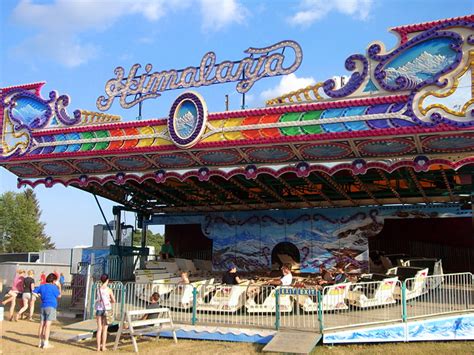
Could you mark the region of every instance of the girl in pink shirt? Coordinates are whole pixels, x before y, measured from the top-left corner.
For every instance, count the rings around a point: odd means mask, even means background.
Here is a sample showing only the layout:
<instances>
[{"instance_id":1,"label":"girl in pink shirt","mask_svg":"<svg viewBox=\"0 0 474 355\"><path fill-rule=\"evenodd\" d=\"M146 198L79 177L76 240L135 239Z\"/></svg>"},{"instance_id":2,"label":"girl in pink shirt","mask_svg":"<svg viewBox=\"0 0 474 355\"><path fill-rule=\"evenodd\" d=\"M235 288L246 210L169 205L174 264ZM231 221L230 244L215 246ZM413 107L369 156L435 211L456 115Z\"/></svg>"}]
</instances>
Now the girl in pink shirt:
<instances>
[{"instance_id":1,"label":"girl in pink shirt","mask_svg":"<svg viewBox=\"0 0 474 355\"><path fill-rule=\"evenodd\" d=\"M16 303L17 296L21 299L23 291L23 285L25 274L25 270L19 269L17 271L13 281L12 286L10 290L7 294L5 298L2 302L3 305L10 303L9 318L10 322L14 320L14 314Z\"/></svg>"}]
</instances>

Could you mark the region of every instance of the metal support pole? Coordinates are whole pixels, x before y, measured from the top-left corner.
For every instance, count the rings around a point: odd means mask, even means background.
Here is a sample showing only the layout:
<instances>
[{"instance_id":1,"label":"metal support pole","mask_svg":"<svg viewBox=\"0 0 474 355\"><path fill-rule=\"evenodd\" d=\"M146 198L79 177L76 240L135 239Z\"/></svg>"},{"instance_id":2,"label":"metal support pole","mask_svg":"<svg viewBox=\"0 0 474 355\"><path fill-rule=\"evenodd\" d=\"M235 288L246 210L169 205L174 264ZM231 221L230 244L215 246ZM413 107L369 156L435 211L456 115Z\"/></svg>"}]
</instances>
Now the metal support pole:
<instances>
[{"instance_id":1,"label":"metal support pole","mask_svg":"<svg viewBox=\"0 0 474 355\"><path fill-rule=\"evenodd\" d=\"M280 294L279 289L276 289L275 292L275 303L276 301L275 314L276 314L275 325L276 330L279 330L280 326Z\"/></svg>"},{"instance_id":2,"label":"metal support pole","mask_svg":"<svg viewBox=\"0 0 474 355\"><path fill-rule=\"evenodd\" d=\"M121 284L121 302L120 311L121 315L120 319L123 319L124 314L125 298L126 288L127 284Z\"/></svg>"},{"instance_id":3,"label":"metal support pole","mask_svg":"<svg viewBox=\"0 0 474 355\"><path fill-rule=\"evenodd\" d=\"M120 209L116 215L115 222L115 227L116 237L115 241L118 259L117 275L119 280L121 281L122 279L123 274L122 269L122 253L121 248L120 246L122 242L121 239L121 212Z\"/></svg>"},{"instance_id":4,"label":"metal support pole","mask_svg":"<svg viewBox=\"0 0 474 355\"><path fill-rule=\"evenodd\" d=\"M406 290L406 281L403 281L402 286L402 321L406 323L407 321L407 309Z\"/></svg>"},{"instance_id":5,"label":"metal support pole","mask_svg":"<svg viewBox=\"0 0 474 355\"><path fill-rule=\"evenodd\" d=\"M473 181L471 189L471 200L472 218L472 234L470 235L474 235L474 178Z\"/></svg>"},{"instance_id":6,"label":"metal support pole","mask_svg":"<svg viewBox=\"0 0 474 355\"><path fill-rule=\"evenodd\" d=\"M116 214L115 223L115 236L116 246L118 247L120 246L122 241L121 240L121 213L120 211Z\"/></svg>"},{"instance_id":7,"label":"metal support pole","mask_svg":"<svg viewBox=\"0 0 474 355\"><path fill-rule=\"evenodd\" d=\"M196 311L197 305L197 293L198 295L197 288L195 287L193 287L193 298L192 315L192 325L195 325L197 321L197 309Z\"/></svg>"},{"instance_id":8,"label":"metal support pole","mask_svg":"<svg viewBox=\"0 0 474 355\"><path fill-rule=\"evenodd\" d=\"M324 326L323 325L323 315L322 302L322 298L321 291L319 290L317 291L318 309L318 316L319 326L321 334L323 333Z\"/></svg>"},{"instance_id":9,"label":"metal support pole","mask_svg":"<svg viewBox=\"0 0 474 355\"><path fill-rule=\"evenodd\" d=\"M142 219L142 224L141 243L141 247L142 249L140 253L140 268L143 269L145 268L145 262L147 258L147 255L144 255L143 252L146 247L147 238L146 237L147 231L148 225L147 227L145 216L143 216Z\"/></svg>"},{"instance_id":10,"label":"metal support pole","mask_svg":"<svg viewBox=\"0 0 474 355\"><path fill-rule=\"evenodd\" d=\"M84 311L83 320L87 320L87 313L88 295L90 298L90 314L92 318L94 302L93 301L93 297L95 289L95 284L92 284L92 289L89 296L89 290L91 277L90 273L91 269L90 263L87 267L86 272L86 277L84 303Z\"/></svg>"},{"instance_id":11,"label":"metal support pole","mask_svg":"<svg viewBox=\"0 0 474 355\"><path fill-rule=\"evenodd\" d=\"M246 105L245 97L245 93L242 93L242 100L241 109L244 110ZM243 70L242 75L242 79L240 80L244 81L246 77L245 78L245 73Z\"/></svg>"}]
</instances>

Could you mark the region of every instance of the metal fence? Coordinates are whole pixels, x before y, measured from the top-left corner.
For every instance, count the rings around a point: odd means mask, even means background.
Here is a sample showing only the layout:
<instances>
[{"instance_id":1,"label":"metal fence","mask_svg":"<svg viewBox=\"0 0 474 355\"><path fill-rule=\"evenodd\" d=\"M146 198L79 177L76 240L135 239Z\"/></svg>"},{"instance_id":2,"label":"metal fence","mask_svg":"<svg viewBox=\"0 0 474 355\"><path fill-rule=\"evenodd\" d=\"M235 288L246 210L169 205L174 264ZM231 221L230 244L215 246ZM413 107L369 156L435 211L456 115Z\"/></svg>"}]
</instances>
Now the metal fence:
<instances>
[{"instance_id":1,"label":"metal fence","mask_svg":"<svg viewBox=\"0 0 474 355\"><path fill-rule=\"evenodd\" d=\"M456 274L451 274L428 276L423 285L419 296L406 301L406 319L413 319L436 315L474 311L474 286L472 273L458 273ZM414 279L408 279L407 283L416 281Z\"/></svg>"},{"instance_id":2,"label":"metal fence","mask_svg":"<svg viewBox=\"0 0 474 355\"><path fill-rule=\"evenodd\" d=\"M73 291L72 284L70 283L63 283L61 287L61 296L58 300L58 310L60 310L64 311L69 309L72 305L73 295Z\"/></svg>"},{"instance_id":3,"label":"metal fence","mask_svg":"<svg viewBox=\"0 0 474 355\"><path fill-rule=\"evenodd\" d=\"M139 260L139 256L131 255L126 256L122 256L112 255L107 258L106 272L112 280L132 280L134 277L134 272L137 266Z\"/></svg>"},{"instance_id":4,"label":"metal fence","mask_svg":"<svg viewBox=\"0 0 474 355\"><path fill-rule=\"evenodd\" d=\"M397 280L392 278L388 281L366 282L354 284L348 283L326 287L322 290L321 295L322 321L325 330L352 327L364 325L377 324L400 321L402 320L402 308L400 300L396 298L395 294L397 289L402 289L403 284Z\"/></svg>"},{"instance_id":5,"label":"metal fence","mask_svg":"<svg viewBox=\"0 0 474 355\"><path fill-rule=\"evenodd\" d=\"M274 329L293 328L321 331L389 322L404 322L410 319L470 311L474 311L474 288L473 275L469 273L429 276L423 279L412 278L401 282L395 277L386 278L381 281L337 284L320 288L303 288L262 286L249 283L234 286L218 284L214 284L212 280L205 280L186 285L179 285L162 280L144 284L131 282L124 284L116 282L110 284L117 302L114 306L115 317L118 321L126 311L146 308L150 302L150 298L155 292L159 294L159 305L171 308L173 321L177 323ZM97 284L93 284L88 315L93 318Z\"/></svg>"},{"instance_id":6,"label":"metal fence","mask_svg":"<svg viewBox=\"0 0 474 355\"><path fill-rule=\"evenodd\" d=\"M212 260L212 250L193 250L191 251L184 251L177 253L176 257L192 260L194 259L203 260Z\"/></svg>"}]
</instances>

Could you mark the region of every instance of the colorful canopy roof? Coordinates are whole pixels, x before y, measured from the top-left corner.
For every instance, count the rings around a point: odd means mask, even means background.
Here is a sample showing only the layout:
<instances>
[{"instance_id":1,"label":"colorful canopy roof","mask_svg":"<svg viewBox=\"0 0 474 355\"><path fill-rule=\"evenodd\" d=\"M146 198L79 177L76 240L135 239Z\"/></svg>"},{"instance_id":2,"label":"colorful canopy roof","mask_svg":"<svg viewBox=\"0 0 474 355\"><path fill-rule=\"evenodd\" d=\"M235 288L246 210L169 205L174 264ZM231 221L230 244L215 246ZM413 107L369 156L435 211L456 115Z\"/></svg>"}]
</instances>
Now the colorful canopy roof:
<instances>
[{"instance_id":1,"label":"colorful canopy roof","mask_svg":"<svg viewBox=\"0 0 474 355\"><path fill-rule=\"evenodd\" d=\"M51 92L46 100L40 96L41 82L2 89L0 119L2 123L0 165L19 176L19 185L56 184L71 185L103 196L138 210L159 211L197 211L228 209L297 208L302 207L457 201L460 195L471 193L474 162L474 85L474 15L394 28L401 39L396 48L387 52L381 43L370 44L365 55L355 53L346 60L346 69L353 72L346 84L336 89L336 81L331 80L270 100L265 108L211 113L206 116L205 103L194 94L184 94L184 103L175 102L168 118L142 121L121 122L121 117L77 109L71 117L66 111L70 97ZM185 116L176 114L190 102L196 105Z\"/></svg>"}]
</instances>

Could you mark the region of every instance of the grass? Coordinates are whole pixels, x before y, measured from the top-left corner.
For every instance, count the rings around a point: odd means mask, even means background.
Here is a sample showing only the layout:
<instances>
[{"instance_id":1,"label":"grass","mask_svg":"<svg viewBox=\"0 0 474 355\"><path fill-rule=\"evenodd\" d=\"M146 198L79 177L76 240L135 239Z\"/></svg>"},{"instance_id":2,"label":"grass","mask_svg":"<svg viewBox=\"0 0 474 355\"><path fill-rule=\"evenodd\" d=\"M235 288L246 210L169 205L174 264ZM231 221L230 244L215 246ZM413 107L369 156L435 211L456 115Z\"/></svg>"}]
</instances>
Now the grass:
<instances>
[{"instance_id":1,"label":"grass","mask_svg":"<svg viewBox=\"0 0 474 355\"><path fill-rule=\"evenodd\" d=\"M464 341L455 341L451 342L423 342L401 343L390 343L365 345L342 345L332 346L318 345L312 352L312 354L329 354L333 355L352 354L370 355L372 354L395 355L410 354L408 355L447 354L474 354L474 342ZM232 343L228 342L189 340L179 340L177 345L170 341L161 339L157 341L148 341L139 343L139 352L145 354L155 354L157 350L161 353L180 355L186 353L190 353L194 355L205 354L253 354L262 353L263 345L244 343ZM131 345L121 347L120 351L132 351Z\"/></svg>"}]
</instances>

